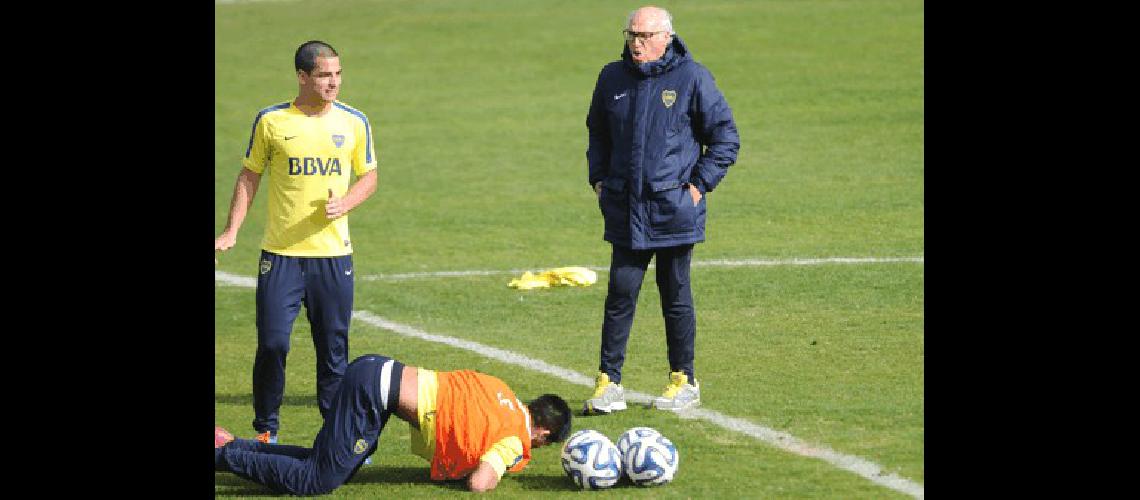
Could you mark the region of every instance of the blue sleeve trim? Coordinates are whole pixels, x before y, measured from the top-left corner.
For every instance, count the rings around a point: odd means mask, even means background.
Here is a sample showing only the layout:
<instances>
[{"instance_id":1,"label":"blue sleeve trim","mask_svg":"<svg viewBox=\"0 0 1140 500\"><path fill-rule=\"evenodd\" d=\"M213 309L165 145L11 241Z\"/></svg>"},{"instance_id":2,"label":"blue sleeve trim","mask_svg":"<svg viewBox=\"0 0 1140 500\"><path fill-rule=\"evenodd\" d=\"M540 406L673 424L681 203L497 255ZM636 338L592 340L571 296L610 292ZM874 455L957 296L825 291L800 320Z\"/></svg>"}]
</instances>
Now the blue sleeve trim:
<instances>
[{"instance_id":1,"label":"blue sleeve trim","mask_svg":"<svg viewBox=\"0 0 1140 500\"><path fill-rule=\"evenodd\" d=\"M257 125L263 115L270 112L288 108L291 104L291 102L286 102L262 109L256 116L252 126L248 145L245 154L245 158L249 157L251 150Z\"/></svg>"},{"instance_id":2,"label":"blue sleeve trim","mask_svg":"<svg viewBox=\"0 0 1140 500\"><path fill-rule=\"evenodd\" d=\"M361 112L336 101L333 105L361 119L365 125L366 133L366 163L372 163L372 135L370 129L370 125L365 115Z\"/></svg>"}]
</instances>

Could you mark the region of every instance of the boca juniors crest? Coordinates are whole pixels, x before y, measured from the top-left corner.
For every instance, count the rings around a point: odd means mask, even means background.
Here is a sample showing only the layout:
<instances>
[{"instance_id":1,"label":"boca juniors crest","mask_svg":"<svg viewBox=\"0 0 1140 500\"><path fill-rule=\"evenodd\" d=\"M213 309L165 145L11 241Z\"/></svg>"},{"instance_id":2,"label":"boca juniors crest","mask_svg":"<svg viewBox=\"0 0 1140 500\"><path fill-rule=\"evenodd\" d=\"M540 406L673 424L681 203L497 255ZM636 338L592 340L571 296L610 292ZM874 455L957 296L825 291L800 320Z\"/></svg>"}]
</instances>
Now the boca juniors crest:
<instances>
[{"instance_id":1,"label":"boca juniors crest","mask_svg":"<svg viewBox=\"0 0 1140 500\"><path fill-rule=\"evenodd\" d=\"M666 108L670 108L675 102L677 97L676 91L672 90L666 90L662 92L662 100Z\"/></svg>"},{"instance_id":2,"label":"boca juniors crest","mask_svg":"<svg viewBox=\"0 0 1140 500\"><path fill-rule=\"evenodd\" d=\"M343 145L345 140L345 135L335 134L331 136L334 143L337 148L339 148Z\"/></svg>"}]
</instances>

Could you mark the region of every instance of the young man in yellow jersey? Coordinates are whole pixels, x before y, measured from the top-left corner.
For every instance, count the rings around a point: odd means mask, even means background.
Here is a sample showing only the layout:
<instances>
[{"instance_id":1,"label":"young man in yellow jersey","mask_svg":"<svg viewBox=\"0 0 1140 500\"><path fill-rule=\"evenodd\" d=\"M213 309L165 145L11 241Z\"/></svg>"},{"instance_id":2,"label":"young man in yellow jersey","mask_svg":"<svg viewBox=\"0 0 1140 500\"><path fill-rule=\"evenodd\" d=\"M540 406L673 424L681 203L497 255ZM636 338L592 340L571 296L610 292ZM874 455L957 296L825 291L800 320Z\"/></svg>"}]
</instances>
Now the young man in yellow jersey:
<instances>
[{"instance_id":1,"label":"young man in yellow jersey","mask_svg":"<svg viewBox=\"0 0 1140 500\"><path fill-rule=\"evenodd\" d=\"M350 363L332 408L311 448L263 443L256 440L236 439L221 427L215 427L215 471L229 471L283 493L302 495L327 493L348 481L375 449L383 428L393 413L411 426L411 451L429 461L432 480L465 480L470 491L480 492L495 489L505 472L519 473L530 461L531 449L565 440L570 433L572 416L569 405L557 395L545 394L525 405L504 382L495 377L469 370L436 371L410 366L380 355L364 355Z\"/></svg>"},{"instance_id":2,"label":"young man in yellow jersey","mask_svg":"<svg viewBox=\"0 0 1140 500\"><path fill-rule=\"evenodd\" d=\"M303 303L311 329L317 360L317 391L320 414L327 417L337 388L346 371L348 355L348 333L353 303L353 266L347 214L371 196L377 185L377 165L370 125L365 114L336 100L342 84L340 55L326 42L309 41L297 48L294 57L298 87L296 99L264 108L254 118L251 134L233 194L227 225L215 241L215 251L225 251L235 245L238 233L263 176L268 176L268 216L261 247L256 294L256 320L258 344L253 370L254 428L263 442L276 442L285 380L286 360L294 321Z\"/></svg>"}]
</instances>

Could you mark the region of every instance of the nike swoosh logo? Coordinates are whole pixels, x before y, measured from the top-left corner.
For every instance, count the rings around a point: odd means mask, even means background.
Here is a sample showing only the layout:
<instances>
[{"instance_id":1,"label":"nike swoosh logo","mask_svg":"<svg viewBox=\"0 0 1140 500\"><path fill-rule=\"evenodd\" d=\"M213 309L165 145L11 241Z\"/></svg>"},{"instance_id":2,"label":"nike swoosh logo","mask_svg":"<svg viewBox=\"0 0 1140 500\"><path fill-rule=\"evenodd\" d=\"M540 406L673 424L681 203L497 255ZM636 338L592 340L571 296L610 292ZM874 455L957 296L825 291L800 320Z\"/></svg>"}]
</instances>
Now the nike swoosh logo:
<instances>
[{"instance_id":1,"label":"nike swoosh logo","mask_svg":"<svg viewBox=\"0 0 1140 500\"><path fill-rule=\"evenodd\" d=\"M290 140L296 137L297 136L286 136L285 135L284 140Z\"/></svg>"},{"instance_id":2,"label":"nike swoosh logo","mask_svg":"<svg viewBox=\"0 0 1140 500\"><path fill-rule=\"evenodd\" d=\"M345 271L346 276L347 275L351 275L353 271L351 270L353 269L349 269Z\"/></svg>"},{"instance_id":3,"label":"nike swoosh logo","mask_svg":"<svg viewBox=\"0 0 1140 500\"><path fill-rule=\"evenodd\" d=\"M622 94L614 96L614 100L617 100L627 95L627 93L622 93Z\"/></svg>"}]
</instances>

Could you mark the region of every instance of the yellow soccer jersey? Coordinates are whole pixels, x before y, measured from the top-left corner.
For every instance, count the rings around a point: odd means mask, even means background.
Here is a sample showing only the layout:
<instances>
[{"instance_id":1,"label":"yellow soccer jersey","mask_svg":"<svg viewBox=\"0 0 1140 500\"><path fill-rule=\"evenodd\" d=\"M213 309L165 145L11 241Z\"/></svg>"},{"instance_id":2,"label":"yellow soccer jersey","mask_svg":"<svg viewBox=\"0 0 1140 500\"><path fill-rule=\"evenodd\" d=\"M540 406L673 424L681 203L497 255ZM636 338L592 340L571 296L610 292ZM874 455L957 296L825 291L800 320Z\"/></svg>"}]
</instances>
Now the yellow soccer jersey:
<instances>
[{"instance_id":1,"label":"yellow soccer jersey","mask_svg":"<svg viewBox=\"0 0 1140 500\"><path fill-rule=\"evenodd\" d=\"M324 211L330 188L336 197L343 197L349 189L352 173L360 176L376 168L376 159L369 122L363 113L338 101L322 116L307 116L290 101L262 109L255 119L246 153L242 163L243 167L262 175L261 183L268 191L268 218L262 242L262 249L282 255L308 257L331 257L352 254L347 214L335 220L328 220Z\"/></svg>"}]
</instances>

